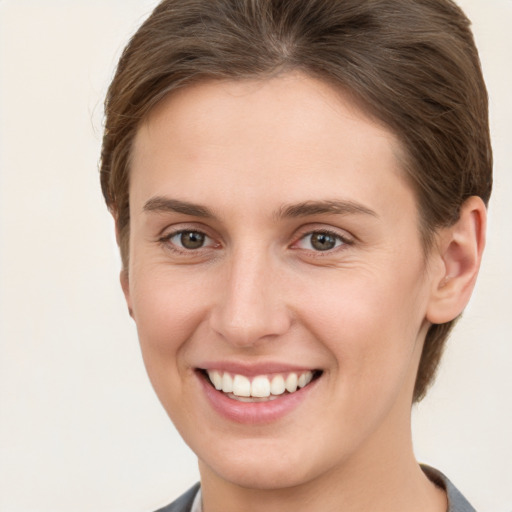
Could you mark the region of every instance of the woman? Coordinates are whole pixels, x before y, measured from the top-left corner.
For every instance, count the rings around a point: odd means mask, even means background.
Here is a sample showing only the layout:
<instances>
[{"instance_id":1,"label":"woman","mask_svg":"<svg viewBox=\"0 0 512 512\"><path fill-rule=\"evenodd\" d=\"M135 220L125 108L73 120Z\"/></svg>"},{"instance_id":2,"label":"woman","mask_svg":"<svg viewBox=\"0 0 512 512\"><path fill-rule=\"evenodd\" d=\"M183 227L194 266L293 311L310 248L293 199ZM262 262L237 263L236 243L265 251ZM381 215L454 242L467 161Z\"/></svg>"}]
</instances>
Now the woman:
<instances>
[{"instance_id":1,"label":"woman","mask_svg":"<svg viewBox=\"0 0 512 512\"><path fill-rule=\"evenodd\" d=\"M384 0L378 1L166 0L159 5L126 47L107 97L101 175L104 196L115 219L123 266L121 281L131 316L136 322L145 365L159 399L186 442L198 456L202 484L163 510L223 511L256 510L418 510L474 510L441 472L418 465L413 455L410 421L411 404L424 396L435 372L447 334L471 297L485 242L486 207L492 183L486 91L467 18L450 0Z\"/></svg>"}]
</instances>

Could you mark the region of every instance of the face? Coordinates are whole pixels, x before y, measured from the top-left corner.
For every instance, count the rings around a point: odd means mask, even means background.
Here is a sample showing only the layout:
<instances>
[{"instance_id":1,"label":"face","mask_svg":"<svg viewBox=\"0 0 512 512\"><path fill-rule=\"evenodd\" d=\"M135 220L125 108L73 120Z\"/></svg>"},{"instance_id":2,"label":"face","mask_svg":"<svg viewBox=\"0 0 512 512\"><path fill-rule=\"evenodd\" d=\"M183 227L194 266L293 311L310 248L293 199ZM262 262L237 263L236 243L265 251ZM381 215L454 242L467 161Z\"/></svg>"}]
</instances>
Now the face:
<instances>
[{"instance_id":1,"label":"face","mask_svg":"<svg viewBox=\"0 0 512 512\"><path fill-rule=\"evenodd\" d=\"M199 458L202 476L258 489L294 486L394 456L409 442L411 396L425 332L430 283L420 240L415 198L398 165L400 146L390 131L368 119L347 97L323 83L297 73L262 81L206 82L175 93L160 104L138 130L134 146L130 183L131 230L129 268L121 281L137 327L145 364L156 393L181 434Z\"/></svg>"}]
</instances>

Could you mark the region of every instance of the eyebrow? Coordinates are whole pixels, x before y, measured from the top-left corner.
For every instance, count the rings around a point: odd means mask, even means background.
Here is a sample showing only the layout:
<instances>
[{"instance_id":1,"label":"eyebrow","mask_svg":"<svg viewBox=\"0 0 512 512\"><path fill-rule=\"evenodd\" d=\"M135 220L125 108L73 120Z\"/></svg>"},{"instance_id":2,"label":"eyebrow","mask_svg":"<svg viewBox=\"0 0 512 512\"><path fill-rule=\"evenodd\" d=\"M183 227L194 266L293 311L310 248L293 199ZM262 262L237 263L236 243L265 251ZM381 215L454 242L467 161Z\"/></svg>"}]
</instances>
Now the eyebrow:
<instances>
[{"instance_id":1,"label":"eyebrow","mask_svg":"<svg viewBox=\"0 0 512 512\"><path fill-rule=\"evenodd\" d=\"M324 214L338 215L359 214L369 215L374 217L378 217L377 213L369 208L356 202L345 200L328 200L324 201L308 201L295 204L285 205L280 208L275 216L278 218L293 218Z\"/></svg>"},{"instance_id":2,"label":"eyebrow","mask_svg":"<svg viewBox=\"0 0 512 512\"><path fill-rule=\"evenodd\" d=\"M210 218L214 217L213 213L207 207L184 201L158 196L156 196L148 200L144 205L143 210L147 212L159 212L164 213L168 212L181 213L187 215L204 218Z\"/></svg>"},{"instance_id":3,"label":"eyebrow","mask_svg":"<svg viewBox=\"0 0 512 512\"><path fill-rule=\"evenodd\" d=\"M346 200L325 200L320 201L308 201L281 206L274 214L274 219L291 218L297 218L324 214L337 215L360 214L369 215L374 217L378 217L376 212L361 204ZM188 202L161 196L157 196L148 200L144 205L143 210L147 212L168 213L166 212L179 213L191 216L203 218L214 218L215 216L211 210L204 206Z\"/></svg>"}]
</instances>

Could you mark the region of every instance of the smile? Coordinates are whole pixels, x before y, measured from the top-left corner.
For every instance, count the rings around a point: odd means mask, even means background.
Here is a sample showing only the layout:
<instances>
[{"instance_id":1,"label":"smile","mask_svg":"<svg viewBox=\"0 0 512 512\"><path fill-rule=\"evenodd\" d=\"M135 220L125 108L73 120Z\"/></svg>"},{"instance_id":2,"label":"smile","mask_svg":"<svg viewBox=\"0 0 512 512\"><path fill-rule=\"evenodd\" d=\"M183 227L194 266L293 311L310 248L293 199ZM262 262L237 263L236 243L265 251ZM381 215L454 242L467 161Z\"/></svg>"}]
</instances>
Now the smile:
<instances>
[{"instance_id":1,"label":"smile","mask_svg":"<svg viewBox=\"0 0 512 512\"><path fill-rule=\"evenodd\" d=\"M259 425L270 424L280 420L290 414L310 397L315 395L325 371L318 369L286 369L280 364L267 363L248 367L224 362L218 365L213 364L208 368L196 367L196 374L207 401L213 409L228 421L246 425Z\"/></svg>"},{"instance_id":2,"label":"smile","mask_svg":"<svg viewBox=\"0 0 512 512\"><path fill-rule=\"evenodd\" d=\"M251 377L239 374L233 374L225 371L215 370L209 370L205 372L210 382L217 390L222 392L232 399L244 402L257 402L274 400L284 394L292 394L311 383L319 372L309 371L284 373L269 375L258 375Z\"/></svg>"}]
</instances>

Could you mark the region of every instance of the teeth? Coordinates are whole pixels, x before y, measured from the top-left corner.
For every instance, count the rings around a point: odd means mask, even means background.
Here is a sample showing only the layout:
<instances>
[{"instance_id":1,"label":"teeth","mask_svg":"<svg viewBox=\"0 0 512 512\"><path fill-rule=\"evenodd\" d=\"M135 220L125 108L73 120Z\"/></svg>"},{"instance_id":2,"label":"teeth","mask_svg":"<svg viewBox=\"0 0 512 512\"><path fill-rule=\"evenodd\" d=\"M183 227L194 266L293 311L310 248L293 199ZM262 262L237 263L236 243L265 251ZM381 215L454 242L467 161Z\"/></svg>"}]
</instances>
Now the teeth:
<instances>
[{"instance_id":1,"label":"teeth","mask_svg":"<svg viewBox=\"0 0 512 512\"><path fill-rule=\"evenodd\" d=\"M251 384L251 397L269 397L271 392L271 385L268 378L264 376L259 376L254 378Z\"/></svg>"},{"instance_id":2,"label":"teeth","mask_svg":"<svg viewBox=\"0 0 512 512\"><path fill-rule=\"evenodd\" d=\"M246 377L241 375L235 375L233 379L233 389L232 391L234 395L241 397L251 397L251 384L250 380Z\"/></svg>"},{"instance_id":3,"label":"teeth","mask_svg":"<svg viewBox=\"0 0 512 512\"><path fill-rule=\"evenodd\" d=\"M279 375L276 375L272 380L270 388L270 391L272 395L280 395L284 393L286 389L285 386L285 382L283 376Z\"/></svg>"},{"instance_id":4,"label":"teeth","mask_svg":"<svg viewBox=\"0 0 512 512\"><path fill-rule=\"evenodd\" d=\"M217 390L221 390L223 386L223 378L221 374L217 371L213 371L209 373L209 375L211 380Z\"/></svg>"},{"instance_id":5,"label":"teeth","mask_svg":"<svg viewBox=\"0 0 512 512\"><path fill-rule=\"evenodd\" d=\"M228 393L233 392L233 380L231 376L231 375L226 372L223 374L222 381L222 390L224 393Z\"/></svg>"},{"instance_id":6,"label":"teeth","mask_svg":"<svg viewBox=\"0 0 512 512\"><path fill-rule=\"evenodd\" d=\"M228 395L233 399L242 402L250 403L259 402L263 402L275 400L279 397L271 395L268 397L263 398L251 397L240 397L233 394Z\"/></svg>"},{"instance_id":7,"label":"teeth","mask_svg":"<svg viewBox=\"0 0 512 512\"><path fill-rule=\"evenodd\" d=\"M286 381L285 386L287 391L291 393L295 392L297 389L297 383L298 379L296 373L290 373L286 379Z\"/></svg>"},{"instance_id":8,"label":"teeth","mask_svg":"<svg viewBox=\"0 0 512 512\"><path fill-rule=\"evenodd\" d=\"M256 376L251 380L245 376L237 374L232 375L227 372L221 372L217 370L211 370L207 372L210 379L215 388L227 394L231 394L242 401L259 401L256 399L272 399L286 391L292 393L304 387L312 381L313 377L313 371L308 371L300 373L291 372L285 376L280 374L269 377L265 375Z\"/></svg>"}]
</instances>

